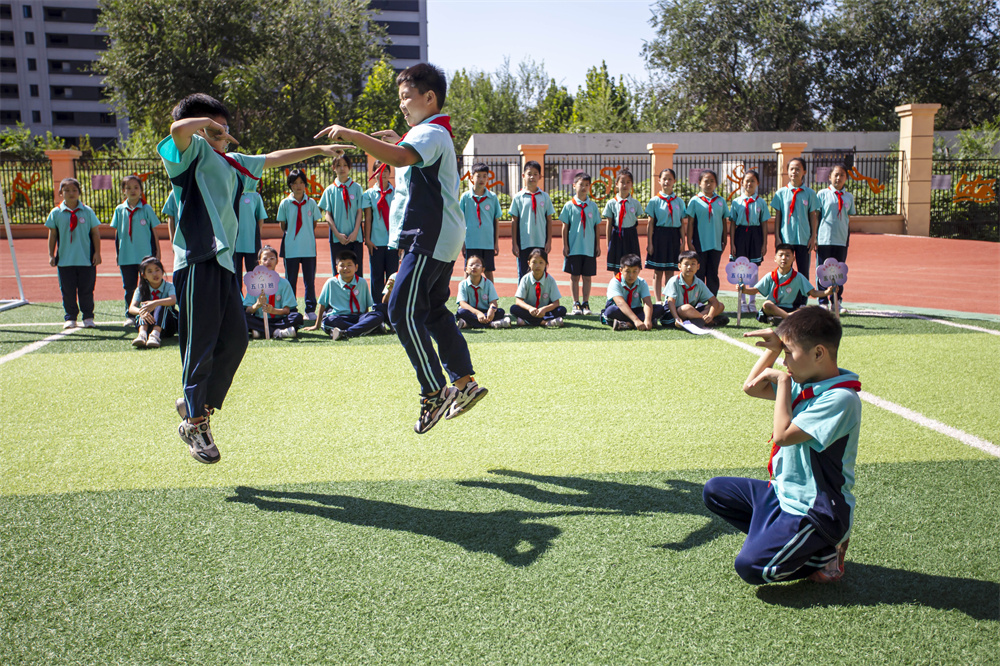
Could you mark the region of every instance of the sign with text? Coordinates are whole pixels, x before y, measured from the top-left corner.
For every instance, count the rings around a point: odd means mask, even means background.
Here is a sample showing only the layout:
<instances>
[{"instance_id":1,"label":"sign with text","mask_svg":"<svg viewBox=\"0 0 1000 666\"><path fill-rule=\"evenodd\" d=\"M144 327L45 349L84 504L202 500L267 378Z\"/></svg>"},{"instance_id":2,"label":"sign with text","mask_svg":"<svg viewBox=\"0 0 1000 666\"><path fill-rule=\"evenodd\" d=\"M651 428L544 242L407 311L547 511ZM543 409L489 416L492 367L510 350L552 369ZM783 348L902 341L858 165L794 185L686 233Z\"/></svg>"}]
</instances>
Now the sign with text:
<instances>
[{"instance_id":1,"label":"sign with text","mask_svg":"<svg viewBox=\"0 0 1000 666\"><path fill-rule=\"evenodd\" d=\"M831 257L825 260L823 264L818 265L816 273L818 284L823 287L828 287L832 285L843 286L846 282L848 278L848 268L847 264Z\"/></svg>"},{"instance_id":2,"label":"sign with text","mask_svg":"<svg viewBox=\"0 0 1000 666\"><path fill-rule=\"evenodd\" d=\"M277 272L269 269L263 265L257 265L252 272L246 273L243 279L248 295L254 298L258 298L262 294L268 296L272 296L276 294L278 290L280 282L280 277Z\"/></svg>"},{"instance_id":3,"label":"sign with text","mask_svg":"<svg viewBox=\"0 0 1000 666\"><path fill-rule=\"evenodd\" d=\"M755 285L758 279L758 266L749 261L749 259L741 256L726 265L726 271L727 281L731 284L744 284Z\"/></svg>"}]
</instances>

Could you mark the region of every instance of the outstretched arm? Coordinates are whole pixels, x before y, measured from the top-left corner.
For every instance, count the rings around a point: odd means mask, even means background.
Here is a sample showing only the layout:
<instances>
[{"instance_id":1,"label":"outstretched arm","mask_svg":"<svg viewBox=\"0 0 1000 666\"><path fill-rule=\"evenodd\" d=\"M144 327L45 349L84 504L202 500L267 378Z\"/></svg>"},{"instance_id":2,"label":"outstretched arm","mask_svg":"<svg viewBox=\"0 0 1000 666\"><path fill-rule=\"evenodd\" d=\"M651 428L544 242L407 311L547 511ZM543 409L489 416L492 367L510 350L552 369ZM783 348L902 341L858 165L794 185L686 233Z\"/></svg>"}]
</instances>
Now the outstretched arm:
<instances>
[{"instance_id":1,"label":"outstretched arm","mask_svg":"<svg viewBox=\"0 0 1000 666\"><path fill-rule=\"evenodd\" d=\"M284 166L297 163L318 155L323 155L329 157L336 157L342 155L345 150L353 147L348 145L319 145L313 146L279 150L267 154L264 164L264 168L271 168Z\"/></svg>"},{"instance_id":2,"label":"outstretched arm","mask_svg":"<svg viewBox=\"0 0 1000 666\"><path fill-rule=\"evenodd\" d=\"M369 135L359 131L353 130L337 125L332 125L321 130L314 138L321 138L325 137L337 141L343 141L353 144L375 158L393 167L402 167L414 165L420 161L420 157L416 150L408 146L394 145L399 139L398 135L392 130L382 130Z\"/></svg>"}]
</instances>

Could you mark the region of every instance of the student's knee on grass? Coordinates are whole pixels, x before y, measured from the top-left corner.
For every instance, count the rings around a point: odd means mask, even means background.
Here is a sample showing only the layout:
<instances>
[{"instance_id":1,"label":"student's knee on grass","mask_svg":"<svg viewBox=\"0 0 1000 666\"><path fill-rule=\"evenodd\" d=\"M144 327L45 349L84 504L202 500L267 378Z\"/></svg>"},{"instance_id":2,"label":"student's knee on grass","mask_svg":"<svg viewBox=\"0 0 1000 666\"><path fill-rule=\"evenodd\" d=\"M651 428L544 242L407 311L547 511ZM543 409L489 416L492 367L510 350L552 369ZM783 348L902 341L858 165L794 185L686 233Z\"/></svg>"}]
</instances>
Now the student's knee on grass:
<instances>
[{"instance_id":1,"label":"student's knee on grass","mask_svg":"<svg viewBox=\"0 0 1000 666\"><path fill-rule=\"evenodd\" d=\"M738 575L747 583L753 585L762 585L768 583L762 577L762 571L767 562L761 560L755 556L755 553L747 553L745 549L738 554L734 564L734 567Z\"/></svg>"}]
</instances>

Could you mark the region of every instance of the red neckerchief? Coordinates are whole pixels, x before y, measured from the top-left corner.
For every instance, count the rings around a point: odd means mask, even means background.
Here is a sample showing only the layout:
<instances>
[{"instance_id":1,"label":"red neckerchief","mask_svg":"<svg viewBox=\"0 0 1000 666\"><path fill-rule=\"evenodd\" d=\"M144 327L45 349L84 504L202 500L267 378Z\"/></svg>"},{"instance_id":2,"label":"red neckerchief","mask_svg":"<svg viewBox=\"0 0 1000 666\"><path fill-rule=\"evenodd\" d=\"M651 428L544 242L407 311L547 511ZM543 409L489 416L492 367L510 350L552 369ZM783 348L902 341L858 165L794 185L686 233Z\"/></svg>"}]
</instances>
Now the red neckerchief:
<instances>
[{"instance_id":1,"label":"red neckerchief","mask_svg":"<svg viewBox=\"0 0 1000 666\"><path fill-rule=\"evenodd\" d=\"M341 189L342 198L343 198L345 209L345 218L349 217L350 207L350 196L348 190L348 188L353 182L349 179L346 184L338 184L337 187Z\"/></svg>"},{"instance_id":2,"label":"red neckerchief","mask_svg":"<svg viewBox=\"0 0 1000 666\"><path fill-rule=\"evenodd\" d=\"M297 217L296 224L295 233L293 237L296 237L302 226L302 207L306 205L309 201L309 197L307 195L300 204L293 196L292 203L297 206Z\"/></svg>"},{"instance_id":3,"label":"red neckerchief","mask_svg":"<svg viewBox=\"0 0 1000 666\"><path fill-rule=\"evenodd\" d=\"M635 286L630 289L628 287L624 281L622 281L622 276L620 271L615 274L615 279L619 281L623 289L628 293L626 297L626 301L628 306L632 308L632 299L638 287L638 281L636 281Z\"/></svg>"},{"instance_id":4,"label":"red neckerchief","mask_svg":"<svg viewBox=\"0 0 1000 666\"><path fill-rule=\"evenodd\" d=\"M271 294L268 298L269 305L273 308L275 307L275 300L276 294Z\"/></svg>"},{"instance_id":5,"label":"red neckerchief","mask_svg":"<svg viewBox=\"0 0 1000 666\"><path fill-rule=\"evenodd\" d=\"M790 205L789 210L789 221L791 222L793 218L794 214L795 206L797 195L803 188L800 187L796 188L789 187L793 194Z\"/></svg>"},{"instance_id":6,"label":"red neckerchief","mask_svg":"<svg viewBox=\"0 0 1000 666\"><path fill-rule=\"evenodd\" d=\"M672 201L676 199L676 195L672 195L668 198L663 196L662 193L657 195L659 198L667 203L671 223L672 223L673 211L672 205Z\"/></svg>"},{"instance_id":7,"label":"red neckerchief","mask_svg":"<svg viewBox=\"0 0 1000 666\"><path fill-rule=\"evenodd\" d=\"M233 158L227 154L212 148L216 153L222 157L234 168L241 174L258 182L260 179L249 172L246 168Z\"/></svg>"},{"instance_id":8,"label":"red neckerchief","mask_svg":"<svg viewBox=\"0 0 1000 666\"><path fill-rule=\"evenodd\" d=\"M160 290L158 289L154 289L156 290L151 289L151 296L152 300L158 300L160 297Z\"/></svg>"},{"instance_id":9,"label":"red neckerchief","mask_svg":"<svg viewBox=\"0 0 1000 666\"><path fill-rule=\"evenodd\" d=\"M843 206L843 195L841 191L836 189L834 186L830 185L829 188L831 190L835 193L838 199L838 218L842 212Z\"/></svg>"},{"instance_id":10,"label":"red neckerchief","mask_svg":"<svg viewBox=\"0 0 1000 666\"><path fill-rule=\"evenodd\" d=\"M359 301L356 296L355 292L356 282L356 277L354 282L343 285L348 289L350 293L350 298L349 307L352 314L355 312L355 308L357 308L357 312L361 313L360 305Z\"/></svg>"},{"instance_id":11,"label":"red neckerchief","mask_svg":"<svg viewBox=\"0 0 1000 666\"><path fill-rule=\"evenodd\" d=\"M714 195L710 200L704 196L699 196L700 199L708 205L708 221L711 222L712 220L712 204L717 197L718 199L718 195Z\"/></svg>"},{"instance_id":12,"label":"red neckerchief","mask_svg":"<svg viewBox=\"0 0 1000 666\"><path fill-rule=\"evenodd\" d=\"M66 208L70 213L70 243L72 243L73 239L74 232L79 223L79 219L77 213L80 209L79 205L76 209L70 209Z\"/></svg>"},{"instance_id":13,"label":"red neckerchief","mask_svg":"<svg viewBox=\"0 0 1000 666\"><path fill-rule=\"evenodd\" d=\"M802 391L794 400L791 407L793 413L796 406L802 401L812 399L815 395L813 387L809 386ZM856 391L860 391L861 387L861 382L854 380L849 380L831 386L825 390L841 388L850 389ZM772 436L772 448L767 466L769 478L773 478L773 460L780 448L773 440L773 433Z\"/></svg>"},{"instance_id":14,"label":"red neckerchief","mask_svg":"<svg viewBox=\"0 0 1000 666\"><path fill-rule=\"evenodd\" d=\"M579 208L580 217L580 221L581 231L585 230L586 222L586 217L587 201L581 204L577 202L575 198L571 199L571 200L575 206Z\"/></svg>"},{"instance_id":15,"label":"red neckerchief","mask_svg":"<svg viewBox=\"0 0 1000 666\"><path fill-rule=\"evenodd\" d=\"M379 191L380 195L376 206L382 218L387 230L389 229L389 216L390 210L387 195L394 190L391 186L386 189L382 189L380 185Z\"/></svg>"},{"instance_id":16,"label":"red neckerchief","mask_svg":"<svg viewBox=\"0 0 1000 666\"><path fill-rule=\"evenodd\" d=\"M128 234L131 241L132 236L133 224L133 220L134 214L142 209L142 205L141 203L135 208L128 208L126 201L126 203L129 219L128 230Z\"/></svg>"},{"instance_id":17,"label":"red neckerchief","mask_svg":"<svg viewBox=\"0 0 1000 666\"><path fill-rule=\"evenodd\" d=\"M479 305L479 287L473 285L470 280L469 286L474 290L475 294L475 302L474 307L478 309Z\"/></svg>"},{"instance_id":18,"label":"red neckerchief","mask_svg":"<svg viewBox=\"0 0 1000 666\"><path fill-rule=\"evenodd\" d=\"M532 199L532 212L533 218L537 219L536 195L540 195L542 193L541 190L536 190L534 193L530 192L529 193Z\"/></svg>"},{"instance_id":19,"label":"red neckerchief","mask_svg":"<svg viewBox=\"0 0 1000 666\"><path fill-rule=\"evenodd\" d=\"M778 299L778 291L780 287L786 286L792 282L798 273L793 269L792 269L787 280L783 283L779 283L778 271L776 269L771 272L771 278L775 285L772 295L776 302Z\"/></svg>"},{"instance_id":20,"label":"red neckerchief","mask_svg":"<svg viewBox=\"0 0 1000 666\"><path fill-rule=\"evenodd\" d=\"M481 198L478 198L474 195L471 196L476 205L477 218L479 222L479 228L482 224L481 215L480 204L488 198L488 195L484 194Z\"/></svg>"},{"instance_id":21,"label":"red neckerchief","mask_svg":"<svg viewBox=\"0 0 1000 666\"><path fill-rule=\"evenodd\" d=\"M689 293L694 290L697 285L696 279L689 288L684 282L681 278L681 284L683 291L683 298L684 304L689 304Z\"/></svg>"},{"instance_id":22,"label":"red neckerchief","mask_svg":"<svg viewBox=\"0 0 1000 666\"><path fill-rule=\"evenodd\" d=\"M536 308L540 307L541 290L542 290L541 284L541 280L535 281L536 304ZM547 271L545 271L542 280L547 275Z\"/></svg>"},{"instance_id":23,"label":"red neckerchief","mask_svg":"<svg viewBox=\"0 0 1000 666\"><path fill-rule=\"evenodd\" d=\"M454 136L450 122L450 116L441 115L426 123L440 126L446 129L453 140ZM379 177L384 172L387 167L387 165L383 162L373 173L370 179L372 178ZM397 145L404 140L409 132L407 132L394 144Z\"/></svg>"},{"instance_id":24,"label":"red neckerchief","mask_svg":"<svg viewBox=\"0 0 1000 666\"><path fill-rule=\"evenodd\" d=\"M618 227L618 233L620 237L623 232L623 222L625 215L625 210L628 199L621 200L616 198L616 200L619 204Z\"/></svg>"},{"instance_id":25,"label":"red neckerchief","mask_svg":"<svg viewBox=\"0 0 1000 666\"><path fill-rule=\"evenodd\" d=\"M746 223L749 227L750 223L750 205L756 202L756 198L748 197L745 201L746 219Z\"/></svg>"}]
</instances>

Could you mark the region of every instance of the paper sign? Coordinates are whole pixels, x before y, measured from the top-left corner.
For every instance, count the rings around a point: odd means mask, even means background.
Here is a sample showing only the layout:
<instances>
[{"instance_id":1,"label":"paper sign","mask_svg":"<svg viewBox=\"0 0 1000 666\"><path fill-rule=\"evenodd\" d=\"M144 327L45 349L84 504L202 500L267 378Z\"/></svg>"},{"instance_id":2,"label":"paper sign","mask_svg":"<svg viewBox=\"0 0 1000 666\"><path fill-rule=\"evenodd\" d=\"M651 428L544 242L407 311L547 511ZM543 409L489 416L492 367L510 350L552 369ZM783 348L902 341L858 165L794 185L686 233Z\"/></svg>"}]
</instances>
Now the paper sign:
<instances>
[{"instance_id":1,"label":"paper sign","mask_svg":"<svg viewBox=\"0 0 1000 666\"><path fill-rule=\"evenodd\" d=\"M706 329L700 327L688 320L685 320L680 323L682 328L690 333L697 335L704 335L710 332Z\"/></svg>"},{"instance_id":2,"label":"paper sign","mask_svg":"<svg viewBox=\"0 0 1000 666\"><path fill-rule=\"evenodd\" d=\"M825 260L823 264L817 266L816 274L819 286L828 287L834 284L838 286L842 286L846 283L848 276L848 266L844 263L838 261L832 257Z\"/></svg>"},{"instance_id":3,"label":"paper sign","mask_svg":"<svg viewBox=\"0 0 1000 666\"><path fill-rule=\"evenodd\" d=\"M96 191L99 190L113 190L113 179L111 175L105 174L95 174L91 176L91 189Z\"/></svg>"},{"instance_id":4,"label":"paper sign","mask_svg":"<svg viewBox=\"0 0 1000 666\"><path fill-rule=\"evenodd\" d=\"M726 265L726 275L728 283L736 285L741 283L744 284L755 285L758 279L758 266L749 261L749 259L741 256Z\"/></svg>"},{"instance_id":5,"label":"paper sign","mask_svg":"<svg viewBox=\"0 0 1000 666\"><path fill-rule=\"evenodd\" d=\"M243 279L248 295L254 298L258 298L262 294L267 296L271 296L277 293L280 282L280 277L278 273L262 265L258 265L254 270L246 274Z\"/></svg>"}]
</instances>

